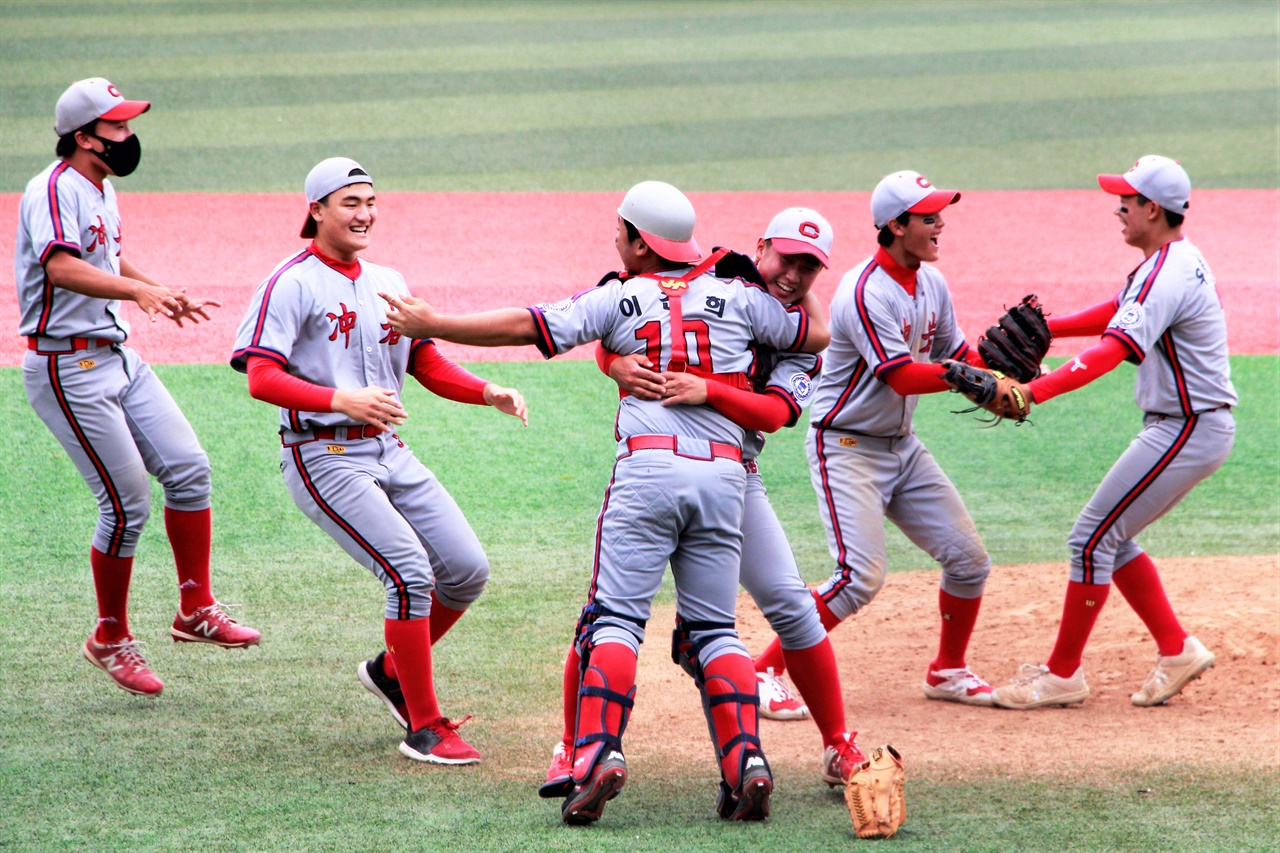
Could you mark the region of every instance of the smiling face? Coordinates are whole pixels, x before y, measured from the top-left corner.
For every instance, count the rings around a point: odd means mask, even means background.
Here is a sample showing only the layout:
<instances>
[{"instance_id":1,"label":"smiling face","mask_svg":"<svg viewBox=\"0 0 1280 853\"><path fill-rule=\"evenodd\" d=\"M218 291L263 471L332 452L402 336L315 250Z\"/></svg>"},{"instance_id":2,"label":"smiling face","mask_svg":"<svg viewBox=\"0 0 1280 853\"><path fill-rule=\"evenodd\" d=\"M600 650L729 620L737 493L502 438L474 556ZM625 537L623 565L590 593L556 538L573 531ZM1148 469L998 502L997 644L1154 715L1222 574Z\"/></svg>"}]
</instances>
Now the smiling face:
<instances>
[{"instance_id":1,"label":"smiling face","mask_svg":"<svg viewBox=\"0 0 1280 853\"><path fill-rule=\"evenodd\" d=\"M941 212L929 214L911 214L905 226L895 220L890 221L889 226L896 238L889 251L904 266L911 269L918 268L922 262L935 262L939 256L939 237L945 225Z\"/></svg>"},{"instance_id":2,"label":"smiling face","mask_svg":"<svg viewBox=\"0 0 1280 853\"><path fill-rule=\"evenodd\" d=\"M1140 204L1140 198L1136 195L1119 196L1119 202L1114 211L1122 226L1121 232L1126 244L1145 249L1150 240L1154 223L1162 216L1157 202L1149 201L1145 204Z\"/></svg>"},{"instance_id":3,"label":"smiling face","mask_svg":"<svg viewBox=\"0 0 1280 853\"><path fill-rule=\"evenodd\" d=\"M801 300L807 295L823 266L817 258L808 254L784 254L777 251L769 240L760 237L757 244L755 263L766 284L769 294L784 304L792 304Z\"/></svg>"},{"instance_id":4,"label":"smiling face","mask_svg":"<svg viewBox=\"0 0 1280 853\"><path fill-rule=\"evenodd\" d=\"M370 243L370 236L377 217L374 191L371 184L362 183L346 186L334 191L325 200L310 203L310 214L317 224L315 240L318 247L327 255L341 261L348 262L355 260L358 253L367 249Z\"/></svg>"}]
</instances>

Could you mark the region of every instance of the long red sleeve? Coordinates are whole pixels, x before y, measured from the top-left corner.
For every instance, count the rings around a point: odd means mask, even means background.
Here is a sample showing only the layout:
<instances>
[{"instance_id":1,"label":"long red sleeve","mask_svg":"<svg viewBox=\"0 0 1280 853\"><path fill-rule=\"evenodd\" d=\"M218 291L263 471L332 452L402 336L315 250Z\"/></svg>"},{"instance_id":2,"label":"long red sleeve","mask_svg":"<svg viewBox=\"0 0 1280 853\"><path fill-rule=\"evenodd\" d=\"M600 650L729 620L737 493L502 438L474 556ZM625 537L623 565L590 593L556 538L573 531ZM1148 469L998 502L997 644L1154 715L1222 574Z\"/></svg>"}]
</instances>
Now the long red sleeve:
<instances>
[{"instance_id":1,"label":"long red sleeve","mask_svg":"<svg viewBox=\"0 0 1280 853\"><path fill-rule=\"evenodd\" d=\"M901 396L907 396L941 392L951 390L950 386L941 378L946 369L940 364L916 362L911 362L891 369L884 374L882 380Z\"/></svg>"},{"instance_id":2,"label":"long red sleeve","mask_svg":"<svg viewBox=\"0 0 1280 853\"><path fill-rule=\"evenodd\" d=\"M331 412L335 388L317 385L289 374L281 364L269 358L250 356L247 361L248 390L253 398L287 409L312 412Z\"/></svg>"},{"instance_id":3,"label":"long red sleeve","mask_svg":"<svg viewBox=\"0 0 1280 853\"><path fill-rule=\"evenodd\" d=\"M1040 404L1054 397L1084 386L1118 366L1129 354L1128 348L1116 338L1104 337L1101 341L1050 373L1034 380L1028 385L1033 401Z\"/></svg>"},{"instance_id":4,"label":"long red sleeve","mask_svg":"<svg viewBox=\"0 0 1280 853\"><path fill-rule=\"evenodd\" d=\"M1101 335L1106 329L1119 307L1115 299L1075 313L1063 316L1051 316L1046 319L1053 337L1080 337Z\"/></svg>"},{"instance_id":5,"label":"long red sleeve","mask_svg":"<svg viewBox=\"0 0 1280 853\"><path fill-rule=\"evenodd\" d=\"M595 353L597 364L600 370L607 375L609 375L609 368L620 356L604 347L603 344L598 342Z\"/></svg>"},{"instance_id":6,"label":"long red sleeve","mask_svg":"<svg viewBox=\"0 0 1280 853\"><path fill-rule=\"evenodd\" d=\"M479 405L487 405L484 399L484 389L488 383L470 373L441 354L433 342L427 341L417 345L411 363L411 375L425 387L436 395L456 402Z\"/></svg>"},{"instance_id":7,"label":"long red sleeve","mask_svg":"<svg viewBox=\"0 0 1280 853\"><path fill-rule=\"evenodd\" d=\"M791 418L791 410L786 401L773 394L759 394L752 391L734 388L724 383L708 379L706 383L707 389L707 404L742 428L767 432L774 432L786 425Z\"/></svg>"}]
</instances>

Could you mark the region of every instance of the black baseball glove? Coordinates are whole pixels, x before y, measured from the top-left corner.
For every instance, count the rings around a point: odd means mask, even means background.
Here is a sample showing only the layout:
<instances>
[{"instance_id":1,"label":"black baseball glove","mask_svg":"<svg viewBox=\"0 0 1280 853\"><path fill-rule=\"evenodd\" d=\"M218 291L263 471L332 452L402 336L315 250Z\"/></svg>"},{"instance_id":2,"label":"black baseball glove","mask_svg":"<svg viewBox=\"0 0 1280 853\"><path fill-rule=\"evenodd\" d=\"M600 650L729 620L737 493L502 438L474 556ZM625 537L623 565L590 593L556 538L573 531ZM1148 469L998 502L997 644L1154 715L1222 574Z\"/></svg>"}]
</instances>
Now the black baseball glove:
<instances>
[{"instance_id":1,"label":"black baseball glove","mask_svg":"<svg viewBox=\"0 0 1280 853\"><path fill-rule=\"evenodd\" d=\"M978 350L985 363L993 370L1001 372L1023 383L1031 381L1040 375L1040 367L1053 339L1036 294L1029 294L1019 303L1006 311L997 324L990 327L978 343Z\"/></svg>"}]
</instances>

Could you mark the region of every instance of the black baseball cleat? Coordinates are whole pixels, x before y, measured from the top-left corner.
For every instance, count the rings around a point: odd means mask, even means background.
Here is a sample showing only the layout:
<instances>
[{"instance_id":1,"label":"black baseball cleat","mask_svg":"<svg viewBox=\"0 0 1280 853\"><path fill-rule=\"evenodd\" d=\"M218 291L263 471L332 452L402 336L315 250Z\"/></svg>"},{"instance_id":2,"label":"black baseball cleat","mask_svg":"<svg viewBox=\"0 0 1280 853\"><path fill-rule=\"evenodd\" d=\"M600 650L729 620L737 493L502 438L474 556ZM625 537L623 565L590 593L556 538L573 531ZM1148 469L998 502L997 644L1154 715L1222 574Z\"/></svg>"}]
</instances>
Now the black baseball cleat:
<instances>
[{"instance_id":1,"label":"black baseball cleat","mask_svg":"<svg viewBox=\"0 0 1280 853\"><path fill-rule=\"evenodd\" d=\"M575 785L572 792L562 806L562 820L569 825L583 825L593 823L601 817L605 803L618 795L626 782L627 772L625 759L620 750L609 748L598 760L584 781Z\"/></svg>"},{"instance_id":2,"label":"black baseball cleat","mask_svg":"<svg viewBox=\"0 0 1280 853\"><path fill-rule=\"evenodd\" d=\"M397 723L408 732L409 727L407 708L398 680L387 676L382 665L386 652L380 652L374 659L360 663L357 672L361 684L371 693L383 701Z\"/></svg>"},{"instance_id":3,"label":"black baseball cleat","mask_svg":"<svg viewBox=\"0 0 1280 853\"><path fill-rule=\"evenodd\" d=\"M742 781L737 789L731 789L725 782L721 781L716 804L717 813L724 819L740 821L756 821L768 819L770 811L769 799L774 786L770 768L762 753L754 749L746 752L743 757Z\"/></svg>"}]
</instances>

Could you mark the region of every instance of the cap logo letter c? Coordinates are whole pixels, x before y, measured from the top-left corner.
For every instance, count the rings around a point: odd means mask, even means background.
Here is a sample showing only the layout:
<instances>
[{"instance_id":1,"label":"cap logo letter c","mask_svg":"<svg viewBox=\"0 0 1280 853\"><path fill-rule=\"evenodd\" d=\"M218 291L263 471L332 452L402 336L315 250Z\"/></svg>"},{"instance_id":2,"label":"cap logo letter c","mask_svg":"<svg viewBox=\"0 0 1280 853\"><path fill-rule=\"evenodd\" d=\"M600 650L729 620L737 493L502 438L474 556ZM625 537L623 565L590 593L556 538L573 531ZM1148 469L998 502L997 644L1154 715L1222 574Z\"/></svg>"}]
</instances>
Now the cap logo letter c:
<instances>
[{"instance_id":1,"label":"cap logo letter c","mask_svg":"<svg viewBox=\"0 0 1280 853\"><path fill-rule=\"evenodd\" d=\"M932 185L929 180L923 176L919 176L916 180L916 182L920 187L924 188L928 188Z\"/></svg>"},{"instance_id":2,"label":"cap logo letter c","mask_svg":"<svg viewBox=\"0 0 1280 853\"><path fill-rule=\"evenodd\" d=\"M109 83L107 85L107 91L111 96L119 98L123 96L120 93L113 84Z\"/></svg>"},{"instance_id":3,"label":"cap logo letter c","mask_svg":"<svg viewBox=\"0 0 1280 853\"><path fill-rule=\"evenodd\" d=\"M800 234L810 239L817 239L820 235L820 230L816 223L806 221L801 224L798 229Z\"/></svg>"}]
</instances>

